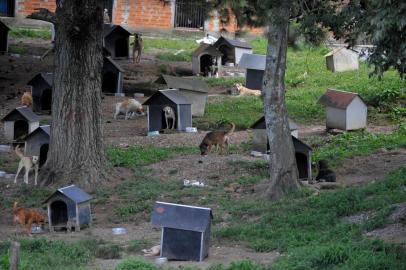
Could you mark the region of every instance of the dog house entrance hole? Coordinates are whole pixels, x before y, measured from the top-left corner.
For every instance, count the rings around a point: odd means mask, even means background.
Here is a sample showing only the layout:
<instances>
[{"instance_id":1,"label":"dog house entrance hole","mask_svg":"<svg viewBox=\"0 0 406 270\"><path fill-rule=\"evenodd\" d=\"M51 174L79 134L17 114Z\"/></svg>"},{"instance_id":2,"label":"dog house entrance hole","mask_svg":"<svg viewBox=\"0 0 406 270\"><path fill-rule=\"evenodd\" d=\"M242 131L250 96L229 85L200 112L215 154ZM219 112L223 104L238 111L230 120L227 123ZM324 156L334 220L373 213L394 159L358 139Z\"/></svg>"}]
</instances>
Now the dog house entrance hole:
<instances>
[{"instance_id":1,"label":"dog house entrance hole","mask_svg":"<svg viewBox=\"0 0 406 270\"><path fill-rule=\"evenodd\" d=\"M162 125L161 124L162 129L169 129L169 128L166 124L165 112L162 109L161 113ZM175 118L174 129L177 129L177 114L176 110L172 107L171 107L175 113ZM172 126L172 120L170 119L168 119L168 123L171 128Z\"/></svg>"},{"instance_id":2,"label":"dog house entrance hole","mask_svg":"<svg viewBox=\"0 0 406 270\"><path fill-rule=\"evenodd\" d=\"M44 165L47 159L47 156L49 148L49 144L43 144L40 148L40 149L39 166L42 167L43 163Z\"/></svg>"},{"instance_id":3,"label":"dog house entrance hole","mask_svg":"<svg viewBox=\"0 0 406 270\"><path fill-rule=\"evenodd\" d=\"M43 110L47 111L51 110L52 100L52 90L48 88L44 90L43 91L41 97L41 110Z\"/></svg>"},{"instance_id":4,"label":"dog house entrance hole","mask_svg":"<svg viewBox=\"0 0 406 270\"><path fill-rule=\"evenodd\" d=\"M111 72L108 72L104 74L102 80L102 91L105 92L110 93L114 93L116 92L117 80L117 76L115 73Z\"/></svg>"},{"instance_id":5,"label":"dog house entrance hole","mask_svg":"<svg viewBox=\"0 0 406 270\"><path fill-rule=\"evenodd\" d=\"M209 73L212 65L213 65L213 57L211 55L205 54L200 57L200 72L204 74L204 76L208 76Z\"/></svg>"},{"instance_id":6,"label":"dog house entrance hole","mask_svg":"<svg viewBox=\"0 0 406 270\"><path fill-rule=\"evenodd\" d=\"M219 48L219 51L223 54L222 59L222 65L226 65L228 63L233 63L234 61L233 53L231 48L229 46L225 45L221 45Z\"/></svg>"},{"instance_id":7,"label":"dog house entrance hole","mask_svg":"<svg viewBox=\"0 0 406 270\"><path fill-rule=\"evenodd\" d=\"M50 205L51 217L51 225L54 226L66 225L66 224L68 220L68 211L66 203L65 203L62 201L55 201Z\"/></svg>"},{"instance_id":8,"label":"dog house entrance hole","mask_svg":"<svg viewBox=\"0 0 406 270\"><path fill-rule=\"evenodd\" d=\"M304 179L308 178L308 163L307 156L304 154L300 153L296 153L295 156L299 174L299 179Z\"/></svg>"},{"instance_id":9,"label":"dog house entrance hole","mask_svg":"<svg viewBox=\"0 0 406 270\"><path fill-rule=\"evenodd\" d=\"M128 57L129 52L128 54L129 49L128 46L128 40L125 38L120 38L116 40L115 45L115 56L118 57Z\"/></svg>"},{"instance_id":10,"label":"dog house entrance hole","mask_svg":"<svg viewBox=\"0 0 406 270\"><path fill-rule=\"evenodd\" d=\"M26 121L22 120L19 120L14 123L14 140L18 140L27 135L29 131L29 125Z\"/></svg>"}]
</instances>

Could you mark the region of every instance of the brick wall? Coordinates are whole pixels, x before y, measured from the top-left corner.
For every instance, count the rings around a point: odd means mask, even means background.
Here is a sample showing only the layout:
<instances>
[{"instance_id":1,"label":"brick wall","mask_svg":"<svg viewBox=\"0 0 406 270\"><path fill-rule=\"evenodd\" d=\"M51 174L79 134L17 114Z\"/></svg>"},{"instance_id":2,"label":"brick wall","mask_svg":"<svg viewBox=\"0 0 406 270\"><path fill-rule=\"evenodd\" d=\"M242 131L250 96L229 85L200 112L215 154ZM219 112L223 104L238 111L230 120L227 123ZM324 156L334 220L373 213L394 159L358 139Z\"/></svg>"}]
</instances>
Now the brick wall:
<instances>
[{"instance_id":1,"label":"brick wall","mask_svg":"<svg viewBox=\"0 0 406 270\"><path fill-rule=\"evenodd\" d=\"M56 7L56 3L55 0L16 0L16 13L20 15L28 15L32 13L38 8L45 8L50 10L51 11L55 11Z\"/></svg>"}]
</instances>

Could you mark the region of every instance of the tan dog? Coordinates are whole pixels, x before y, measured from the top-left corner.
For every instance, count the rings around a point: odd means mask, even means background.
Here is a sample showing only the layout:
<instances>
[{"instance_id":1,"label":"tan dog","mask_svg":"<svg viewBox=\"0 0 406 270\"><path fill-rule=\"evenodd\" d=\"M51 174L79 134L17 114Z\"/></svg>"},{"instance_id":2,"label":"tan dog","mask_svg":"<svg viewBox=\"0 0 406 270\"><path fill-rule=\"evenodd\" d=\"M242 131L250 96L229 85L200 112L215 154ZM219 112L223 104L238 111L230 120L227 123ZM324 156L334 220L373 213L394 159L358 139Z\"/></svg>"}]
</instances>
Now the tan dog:
<instances>
[{"instance_id":1,"label":"tan dog","mask_svg":"<svg viewBox=\"0 0 406 270\"><path fill-rule=\"evenodd\" d=\"M37 185L37 181L39 165L39 158L38 156L28 157L24 156L18 145L15 149L15 152L20 159L20 160L17 172L14 181L14 185L15 183L16 185L18 176L23 167L25 168L24 181L27 185L28 183L29 173L33 168L35 172L35 182L34 180L35 185Z\"/></svg>"},{"instance_id":2,"label":"tan dog","mask_svg":"<svg viewBox=\"0 0 406 270\"><path fill-rule=\"evenodd\" d=\"M164 107L163 110L166 124L166 128L169 129L173 129L175 128L175 124L176 118L175 113L172 107L168 106ZM169 123L169 119L171 119L171 123L172 125L170 128Z\"/></svg>"},{"instance_id":3,"label":"tan dog","mask_svg":"<svg viewBox=\"0 0 406 270\"><path fill-rule=\"evenodd\" d=\"M134 99L126 99L126 100L122 102L116 103L115 108L114 120L115 118L116 120L118 115L123 114L125 115L125 120L132 117L134 113L141 115L145 115L144 109L141 104L141 103Z\"/></svg>"},{"instance_id":4,"label":"tan dog","mask_svg":"<svg viewBox=\"0 0 406 270\"><path fill-rule=\"evenodd\" d=\"M39 226L45 225L46 222L44 216L39 212L33 209L25 208L17 208L17 202L14 202L13 207L13 211L14 217L13 222L16 227L18 222L21 225L26 227L27 234L31 234L31 230L32 226L34 223ZM16 233L17 231L17 226L16 228Z\"/></svg>"},{"instance_id":5,"label":"tan dog","mask_svg":"<svg viewBox=\"0 0 406 270\"><path fill-rule=\"evenodd\" d=\"M28 107L32 106L33 102L33 100L31 92L24 92L21 98L21 104L22 106L26 106Z\"/></svg>"},{"instance_id":6,"label":"tan dog","mask_svg":"<svg viewBox=\"0 0 406 270\"><path fill-rule=\"evenodd\" d=\"M134 34L133 52L133 62L139 63L140 61L142 52L144 47L143 42L143 38L142 40L141 34ZM135 56L135 54L137 51L137 56Z\"/></svg>"},{"instance_id":7,"label":"tan dog","mask_svg":"<svg viewBox=\"0 0 406 270\"><path fill-rule=\"evenodd\" d=\"M219 147L220 147L220 152L226 148L227 146L228 148L228 143L230 135L234 132L235 128L235 124L231 122L231 127L229 131L214 131L207 133L199 147L201 152L201 155L206 155L210 152L213 145Z\"/></svg>"},{"instance_id":8,"label":"tan dog","mask_svg":"<svg viewBox=\"0 0 406 270\"><path fill-rule=\"evenodd\" d=\"M261 96L261 92L260 90L256 90L250 89L246 87L242 86L242 84L238 83L236 83L235 86L237 89L239 93L239 96Z\"/></svg>"}]
</instances>

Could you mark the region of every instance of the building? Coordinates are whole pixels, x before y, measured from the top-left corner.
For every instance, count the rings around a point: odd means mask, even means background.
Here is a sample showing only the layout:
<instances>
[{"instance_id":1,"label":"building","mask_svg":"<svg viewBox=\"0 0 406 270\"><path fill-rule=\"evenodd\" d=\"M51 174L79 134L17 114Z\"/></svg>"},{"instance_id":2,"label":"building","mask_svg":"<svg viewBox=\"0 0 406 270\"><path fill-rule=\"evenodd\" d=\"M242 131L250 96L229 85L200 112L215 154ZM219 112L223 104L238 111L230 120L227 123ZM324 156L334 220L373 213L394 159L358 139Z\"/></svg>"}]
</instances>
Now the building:
<instances>
[{"instance_id":1,"label":"building","mask_svg":"<svg viewBox=\"0 0 406 270\"><path fill-rule=\"evenodd\" d=\"M162 75L154 82L157 84L162 85L163 89L176 89L192 103L192 116L203 116L205 111L205 107L207 102L208 88L207 84L203 81L198 79L192 78L186 78L178 77L167 75Z\"/></svg>"},{"instance_id":2,"label":"building","mask_svg":"<svg viewBox=\"0 0 406 270\"><path fill-rule=\"evenodd\" d=\"M221 68L221 62L222 64L221 58L222 54L212 45L203 43L192 53L192 66L193 74L197 75L201 75L208 76L208 75L213 67L217 68L217 72L220 72Z\"/></svg>"},{"instance_id":3,"label":"building","mask_svg":"<svg viewBox=\"0 0 406 270\"><path fill-rule=\"evenodd\" d=\"M356 93L349 92L338 90L332 89L328 89L327 91L319 100L320 103L326 106L326 128L329 129L354 130L359 129L366 128L367 122L367 106L361 97Z\"/></svg>"},{"instance_id":4,"label":"building","mask_svg":"<svg viewBox=\"0 0 406 270\"><path fill-rule=\"evenodd\" d=\"M222 36L212 45L216 48L222 53L222 65L238 65L243 54L252 54L252 45L247 42L242 41L235 39L229 39Z\"/></svg>"},{"instance_id":5,"label":"building","mask_svg":"<svg viewBox=\"0 0 406 270\"><path fill-rule=\"evenodd\" d=\"M77 231L86 226L90 226L92 221L90 204L91 196L79 188L74 185L64 187L59 189L48 198L44 203L47 203L49 227L51 232L60 229L66 229L70 230L73 228Z\"/></svg>"},{"instance_id":6,"label":"building","mask_svg":"<svg viewBox=\"0 0 406 270\"><path fill-rule=\"evenodd\" d=\"M104 35L103 44L104 50L108 52L108 56L110 56L113 58L129 58L129 40L131 33L119 25L109 24L103 24L103 37Z\"/></svg>"},{"instance_id":7,"label":"building","mask_svg":"<svg viewBox=\"0 0 406 270\"><path fill-rule=\"evenodd\" d=\"M0 20L0 52L8 52L8 33L10 30L10 28L2 22ZM1 11L1 3L0 1L0 13Z\"/></svg>"},{"instance_id":8,"label":"building","mask_svg":"<svg viewBox=\"0 0 406 270\"><path fill-rule=\"evenodd\" d=\"M107 93L113 93L118 95L122 93L123 93L123 77L124 71L119 64L110 57L104 57L103 67L102 74L102 92Z\"/></svg>"},{"instance_id":9,"label":"building","mask_svg":"<svg viewBox=\"0 0 406 270\"><path fill-rule=\"evenodd\" d=\"M50 113L52 105L52 95L53 77L53 73L39 73L34 78L30 80L27 84L31 86L31 90L33 99L33 111L37 113L41 113L46 112Z\"/></svg>"},{"instance_id":10,"label":"building","mask_svg":"<svg viewBox=\"0 0 406 270\"><path fill-rule=\"evenodd\" d=\"M39 127L39 118L29 107L23 106L24 107L19 107L13 110L6 115L2 120L4 123L4 128L5 136L6 140L11 141L18 142L22 142L27 135L32 132Z\"/></svg>"},{"instance_id":11,"label":"building","mask_svg":"<svg viewBox=\"0 0 406 270\"><path fill-rule=\"evenodd\" d=\"M50 127L49 125L45 125L39 127L28 135L25 139L25 156L31 157L34 156L38 156L39 158L39 166L41 167L46 162L49 148L50 138Z\"/></svg>"},{"instance_id":12,"label":"building","mask_svg":"<svg viewBox=\"0 0 406 270\"><path fill-rule=\"evenodd\" d=\"M250 54L243 54L240 61L239 66L246 69L246 73L245 75L246 81L245 86L248 88L256 90L262 90L262 86L264 73L266 65L266 56L264 55Z\"/></svg>"},{"instance_id":13,"label":"building","mask_svg":"<svg viewBox=\"0 0 406 270\"><path fill-rule=\"evenodd\" d=\"M345 71L358 70L359 66L358 53L352 50L344 48L337 48L325 55L327 69L333 72L341 72Z\"/></svg>"},{"instance_id":14,"label":"building","mask_svg":"<svg viewBox=\"0 0 406 270\"><path fill-rule=\"evenodd\" d=\"M210 234L212 215L212 210L208 208L177 204L162 202L156 202L154 208L151 219L153 225L161 227L161 251L160 256L165 257L169 260L202 261L208 256L210 240Z\"/></svg>"}]
</instances>

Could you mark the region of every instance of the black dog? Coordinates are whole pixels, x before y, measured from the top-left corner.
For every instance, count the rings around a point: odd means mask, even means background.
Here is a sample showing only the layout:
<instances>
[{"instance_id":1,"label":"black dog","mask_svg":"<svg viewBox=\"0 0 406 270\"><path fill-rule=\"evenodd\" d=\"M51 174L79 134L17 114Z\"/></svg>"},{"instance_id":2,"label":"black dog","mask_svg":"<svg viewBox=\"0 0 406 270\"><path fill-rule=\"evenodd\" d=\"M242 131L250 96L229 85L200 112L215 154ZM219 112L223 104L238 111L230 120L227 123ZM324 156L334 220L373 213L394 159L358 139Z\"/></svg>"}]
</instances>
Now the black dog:
<instances>
[{"instance_id":1,"label":"black dog","mask_svg":"<svg viewBox=\"0 0 406 270\"><path fill-rule=\"evenodd\" d=\"M329 169L328 166L328 162L325 160L320 160L318 164L319 168L319 172L316 178L317 181L323 180L326 182L336 182L336 176L335 172Z\"/></svg>"}]
</instances>

